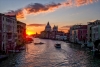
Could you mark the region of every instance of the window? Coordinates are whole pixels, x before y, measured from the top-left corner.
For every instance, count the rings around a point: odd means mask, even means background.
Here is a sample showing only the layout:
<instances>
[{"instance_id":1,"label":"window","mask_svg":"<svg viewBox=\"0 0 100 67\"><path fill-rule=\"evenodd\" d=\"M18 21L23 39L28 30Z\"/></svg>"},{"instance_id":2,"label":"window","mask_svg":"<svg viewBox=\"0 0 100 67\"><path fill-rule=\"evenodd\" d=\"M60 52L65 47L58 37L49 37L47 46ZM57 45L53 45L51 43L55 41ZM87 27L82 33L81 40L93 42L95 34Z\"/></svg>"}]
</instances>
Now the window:
<instances>
[{"instance_id":1,"label":"window","mask_svg":"<svg viewBox=\"0 0 100 67\"><path fill-rule=\"evenodd\" d=\"M4 42L4 36L3 34L2 39Z\"/></svg>"},{"instance_id":2,"label":"window","mask_svg":"<svg viewBox=\"0 0 100 67\"><path fill-rule=\"evenodd\" d=\"M5 49L4 46L5 48L4 43L2 47L3 47L3 51Z\"/></svg>"},{"instance_id":3,"label":"window","mask_svg":"<svg viewBox=\"0 0 100 67\"><path fill-rule=\"evenodd\" d=\"M91 31L91 26L90 29Z\"/></svg>"},{"instance_id":4,"label":"window","mask_svg":"<svg viewBox=\"0 0 100 67\"><path fill-rule=\"evenodd\" d=\"M3 22L5 19L3 16L2 18Z\"/></svg>"},{"instance_id":5,"label":"window","mask_svg":"<svg viewBox=\"0 0 100 67\"><path fill-rule=\"evenodd\" d=\"M92 39L89 40L92 41Z\"/></svg>"},{"instance_id":6,"label":"window","mask_svg":"<svg viewBox=\"0 0 100 67\"><path fill-rule=\"evenodd\" d=\"M88 35L87 33L86 36Z\"/></svg>"},{"instance_id":7,"label":"window","mask_svg":"<svg viewBox=\"0 0 100 67\"><path fill-rule=\"evenodd\" d=\"M12 22L10 18L9 20L7 17L6 21L8 22Z\"/></svg>"},{"instance_id":8,"label":"window","mask_svg":"<svg viewBox=\"0 0 100 67\"><path fill-rule=\"evenodd\" d=\"M90 36L91 38L91 33Z\"/></svg>"},{"instance_id":9,"label":"window","mask_svg":"<svg viewBox=\"0 0 100 67\"><path fill-rule=\"evenodd\" d=\"M82 35L82 31L81 29L81 33Z\"/></svg>"},{"instance_id":10,"label":"window","mask_svg":"<svg viewBox=\"0 0 100 67\"><path fill-rule=\"evenodd\" d=\"M93 34L93 35L95 39L95 34Z\"/></svg>"},{"instance_id":11,"label":"window","mask_svg":"<svg viewBox=\"0 0 100 67\"><path fill-rule=\"evenodd\" d=\"M81 38L82 40L82 35Z\"/></svg>"}]
</instances>

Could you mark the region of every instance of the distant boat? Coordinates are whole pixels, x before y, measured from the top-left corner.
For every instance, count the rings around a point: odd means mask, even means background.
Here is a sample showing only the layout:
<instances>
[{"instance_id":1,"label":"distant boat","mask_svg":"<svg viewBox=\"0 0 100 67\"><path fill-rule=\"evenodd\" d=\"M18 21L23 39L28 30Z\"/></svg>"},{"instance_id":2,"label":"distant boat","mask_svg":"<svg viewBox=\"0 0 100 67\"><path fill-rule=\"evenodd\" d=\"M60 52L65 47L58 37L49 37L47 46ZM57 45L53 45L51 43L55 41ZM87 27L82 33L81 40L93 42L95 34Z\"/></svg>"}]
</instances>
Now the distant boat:
<instances>
[{"instance_id":1,"label":"distant boat","mask_svg":"<svg viewBox=\"0 0 100 67\"><path fill-rule=\"evenodd\" d=\"M41 42L37 43L33 43L36 45L45 44Z\"/></svg>"},{"instance_id":2,"label":"distant boat","mask_svg":"<svg viewBox=\"0 0 100 67\"><path fill-rule=\"evenodd\" d=\"M32 38L28 37L26 39L27 44L28 43L32 43L34 40Z\"/></svg>"},{"instance_id":3,"label":"distant boat","mask_svg":"<svg viewBox=\"0 0 100 67\"><path fill-rule=\"evenodd\" d=\"M54 46L57 48L61 48L61 44L55 44Z\"/></svg>"}]
</instances>

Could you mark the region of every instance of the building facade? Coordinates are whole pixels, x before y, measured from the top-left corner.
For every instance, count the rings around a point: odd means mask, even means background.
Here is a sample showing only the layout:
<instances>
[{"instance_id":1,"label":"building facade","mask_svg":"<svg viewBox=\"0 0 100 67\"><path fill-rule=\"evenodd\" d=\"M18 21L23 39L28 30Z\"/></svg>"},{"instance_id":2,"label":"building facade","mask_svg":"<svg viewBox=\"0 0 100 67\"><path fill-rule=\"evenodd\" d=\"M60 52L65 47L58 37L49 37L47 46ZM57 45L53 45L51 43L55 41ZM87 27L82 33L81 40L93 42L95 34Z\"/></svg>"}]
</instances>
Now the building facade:
<instances>
[{"instance_id":1,"label":"building facade","mask_svg":"<svg viewBox=\"0 0 100 67\"><path fill-rule=\"evenodd\" d=\"M88 34L87 32L88 36L88 41L90 41L94 42L99 39L100 39L100 20L97 20L93 22L88 22Z\"/></svg>"},{"instance_id":2,"label":"building facade","mask_svg":"<svg viewBox=\"0 0 100 67\"><path fill-rule=\"evenodd\" d=\"M5 51L6 53L6 51L14 49L16 45L17 35L17 23L16 16L8 16L0 13L0 49L1 51Z\"/></svg>"},{"instance_id":3,"label":"building facade","mask_svg":"<svg viewBox=\"0 0 100 67\"><path fill-rule=\"evenodd\" d=\"M44 32L43 30L41 34L43 37L48 39L48 38L51 39L55 39L56 38L56 34L58 31L58 26L53 25L55 26L52 28L51 27L49 23L49 21L45 27L45 28ZM44 35L45 36L43 36L43 35Z\"/></svg>"},{"instance_id":4,"label":"building facade","mask_svg":"<svg viewBox=\"0 0 100 67\"><path fill-rule=\"evenodd\" d=\"M41 37L43 38L52 39L65 40L67 36L64 32L60 31L58 31L58 26L56 26L54 25L52 29L50 25L49 23L49 21L45 27L45 30L41 32Z\"/></svg>"},{"instance_id":5,"label":"building facade","mask_svg":"<svg viewBox=\"0 0 100 67\"><path fill-rule=\"evenodd\" d=\"M87 33L87 25L75 25L70 28L69 36L70 34L69 40L70 38L70 42L77 43L82 43L80 42L86 43L87 41L87 37L86 39Z\"/></svg>"},{"instance_id":6,"label":"building facade","mask_svg":"<svg viewBox=\"0 0 100 67\"><path fill-rule=\"evenodd\" d=\"M17 40L17 44L21 46L22 44L23 46L26 40L26 24L22 22L18 21L17 22L17 35L18 39Z\"/></svg>"},{"instance_id":7,"label":"building facade","mask_svg":"<svg viewBox=\"0 0 100 67\"><path fill-rule=\"evenodd\" d=\"M92 29L93 23L92 22L88 22L87 27L87 39L88 43L90 41L92 41Z\"/></svg>"}]
</instances>

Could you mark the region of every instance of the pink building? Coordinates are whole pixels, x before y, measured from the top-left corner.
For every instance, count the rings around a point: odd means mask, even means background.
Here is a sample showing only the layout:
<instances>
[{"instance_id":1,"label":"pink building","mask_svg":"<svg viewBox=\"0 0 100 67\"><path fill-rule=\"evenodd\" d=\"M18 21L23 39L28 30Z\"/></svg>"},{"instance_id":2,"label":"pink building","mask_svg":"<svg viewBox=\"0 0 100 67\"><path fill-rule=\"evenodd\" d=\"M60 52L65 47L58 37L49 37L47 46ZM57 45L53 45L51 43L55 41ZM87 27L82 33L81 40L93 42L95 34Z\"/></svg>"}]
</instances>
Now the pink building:
<instances>
[{"instance_id":1,"label":"pink building","mask_svg":"<svg viewBox=\"0 0 100 67\"><path fill-rule=\"evenodd\" d=\"M87 25L75 25L71 27L70 34L70 41L76 43L80 43L81 42L86 43L87 41L87 37L86 39L87 35Z\"/></svg>"},{"instance_id":2,"label":"pink building","mask_svg":"<svg viewBox=\"0 0 100 67\"><path fill-rule=\"evenodd\" d=\"M81 42L86 43L87 41L87 25L83 25L79 27L78 30L78 40Z\"/></svg>"}]
</instances>

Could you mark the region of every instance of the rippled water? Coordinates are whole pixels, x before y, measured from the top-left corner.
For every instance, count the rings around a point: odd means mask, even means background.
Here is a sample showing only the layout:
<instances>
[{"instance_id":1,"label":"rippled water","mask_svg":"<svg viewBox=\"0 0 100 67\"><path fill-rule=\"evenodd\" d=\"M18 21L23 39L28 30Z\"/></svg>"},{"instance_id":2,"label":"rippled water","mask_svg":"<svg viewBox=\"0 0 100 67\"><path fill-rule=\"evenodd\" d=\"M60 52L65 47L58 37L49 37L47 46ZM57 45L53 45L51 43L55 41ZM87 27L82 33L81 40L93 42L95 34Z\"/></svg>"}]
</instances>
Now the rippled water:
<instances>
[{"instance_id":1,"label":"rippled water","mask_svg":"<svg viewBox=\"0 0 100 67\"><path fill-rule=\"evenodd\" d=\"M27 49L21 52L22 53L17 53L15 56L11 55L10 58L9 58L1 63L0 62L0 67L100 67L100 60L96 59L93 59L91 55L88 55L91 53L86 50L81 49L79 45L78 45L67 43L60 41L47 40L41 39L34 39L35 42L40 42L40 41L45 43L46 44L38 45L34 45L34 43L28 44L27 45ZM61 49L56 49L54 46L55 43L61 43Z\"/></svg>"}]
</instances>

